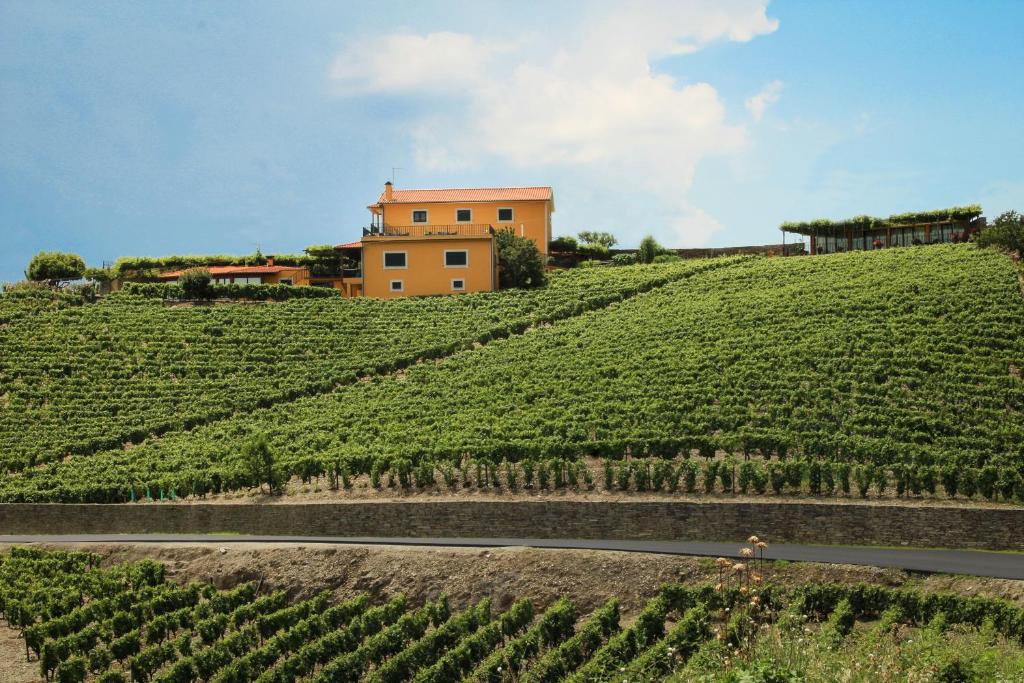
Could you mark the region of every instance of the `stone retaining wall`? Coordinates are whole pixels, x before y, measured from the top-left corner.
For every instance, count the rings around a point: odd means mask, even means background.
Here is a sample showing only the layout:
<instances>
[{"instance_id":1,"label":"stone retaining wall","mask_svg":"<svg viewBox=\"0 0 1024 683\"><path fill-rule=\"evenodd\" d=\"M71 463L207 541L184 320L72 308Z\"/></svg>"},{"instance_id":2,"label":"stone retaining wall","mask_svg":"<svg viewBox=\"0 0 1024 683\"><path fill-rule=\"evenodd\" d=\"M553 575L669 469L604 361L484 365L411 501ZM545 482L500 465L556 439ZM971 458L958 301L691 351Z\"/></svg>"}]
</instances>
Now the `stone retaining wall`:
<instances>
[{"instance_id":1,"label":"stone retaining wall","mask_svg":"<svg viewBox=\"0 0 1024 683\"><path fill-rule=\"evenodd\" d=\"M0 504L0 534L174 533L229 533L274 535L437 537L505 537L735 541L756 533L776 541L819 544L900 545L1024 550L1024 509L771 502L764 503L645 501L603 502L543 501L488 501L420 502L285 503L265 505L219 504Z\"/></svg>"}]
</instances>

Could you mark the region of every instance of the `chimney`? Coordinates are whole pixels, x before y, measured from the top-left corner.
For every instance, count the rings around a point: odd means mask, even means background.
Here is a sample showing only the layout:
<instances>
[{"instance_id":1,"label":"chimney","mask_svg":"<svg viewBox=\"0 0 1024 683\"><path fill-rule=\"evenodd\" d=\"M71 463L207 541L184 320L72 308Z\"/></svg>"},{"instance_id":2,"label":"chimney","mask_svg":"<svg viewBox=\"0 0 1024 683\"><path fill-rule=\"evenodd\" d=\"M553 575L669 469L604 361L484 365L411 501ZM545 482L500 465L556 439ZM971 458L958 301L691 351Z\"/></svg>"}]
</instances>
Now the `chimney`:
<instances>
[{"instance_id":1,"label":"chimney","mask_svg":"<svg viewBox=\"0 0 1024 683\"><path fill-rule=\"evenodd\" d=\"M274 257L269 255L266 259L266 265L269 266L274 266Z\"/></svg>"},{"instance_id":2,"label":"chimney","mask_svg":"<svg viewBox=\"0 0 1024 683\"><path fill-rule=\"evenodd\" d=\"M390 202L393 198L393 185L391 181L386 181L384 188L384 201Z\"/></svg>"}]
</instances>

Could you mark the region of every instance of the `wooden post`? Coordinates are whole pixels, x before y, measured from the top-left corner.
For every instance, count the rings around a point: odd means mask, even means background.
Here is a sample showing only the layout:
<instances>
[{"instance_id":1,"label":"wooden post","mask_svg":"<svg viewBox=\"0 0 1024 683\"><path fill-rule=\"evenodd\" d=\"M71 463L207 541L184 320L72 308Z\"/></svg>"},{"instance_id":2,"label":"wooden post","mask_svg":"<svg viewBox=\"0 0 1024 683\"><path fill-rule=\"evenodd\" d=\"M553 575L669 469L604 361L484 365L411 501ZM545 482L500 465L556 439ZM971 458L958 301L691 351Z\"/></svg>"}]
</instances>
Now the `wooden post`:
<instances>
[{"instance_id":1,"label":"wooden post","mask_svg":"<svg viewBox=\"0 0 1024 683\"><path fill-rule=\"evenodd\" d=\"M810 237L810 254L815 256L816 252L816 236L812 234Z\"/></svg>"},{"instance_id":2,"label":"wooden post","mask_svg":"<svg viewBox=\"0 0 1024 683\"><path fill-rule=\"evenodd\" d=\"M853 251L853 235L851 229L847 229L846 233L847 241L847 251Z\"/></svg>"},{"instance_id":3,"label":"wooden post","mask_svg":"<svg viewBox=\"0 0 1024 683\"><path fill-rule=\"evenodd\" d=\"M925 224L925 230L924 241L926 244L931 242L931 230L932 224Z\"/></svg>"},{"instance_id":4,"label":"wooden post","mask_svg":"<svg viewBox=\"0 0 1024 683\"><path fill-rule=\"evenodd\" d=\"M892 231L891 227L886 227L886 243L885 245L887 248L892 246Z\"/></svg>"}]
</instances>

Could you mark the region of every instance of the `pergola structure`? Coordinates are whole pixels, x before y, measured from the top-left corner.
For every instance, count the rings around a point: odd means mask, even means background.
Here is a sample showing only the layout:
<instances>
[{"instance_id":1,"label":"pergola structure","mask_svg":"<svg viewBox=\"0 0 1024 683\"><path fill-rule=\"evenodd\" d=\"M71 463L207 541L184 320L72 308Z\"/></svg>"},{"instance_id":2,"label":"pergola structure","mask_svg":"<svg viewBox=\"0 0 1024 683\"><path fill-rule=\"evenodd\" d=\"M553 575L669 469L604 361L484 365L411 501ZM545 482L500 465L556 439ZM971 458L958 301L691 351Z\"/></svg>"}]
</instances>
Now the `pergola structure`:
<instances>
[{"instance_id":1,"label":"pergola structure","mask_svg":"<svg viewBox=\"0 0 1024 683\"><path fill-rule=\"evenodd\" d=\"M812 221L783 223L780 228L783 232L810 236L810 254L822 254L891 247L966 241L986 225L980 205L970 205L937 210L896 214L883 219L864 215L842 220L817 219Z\"/></svg>"}]
</instances>

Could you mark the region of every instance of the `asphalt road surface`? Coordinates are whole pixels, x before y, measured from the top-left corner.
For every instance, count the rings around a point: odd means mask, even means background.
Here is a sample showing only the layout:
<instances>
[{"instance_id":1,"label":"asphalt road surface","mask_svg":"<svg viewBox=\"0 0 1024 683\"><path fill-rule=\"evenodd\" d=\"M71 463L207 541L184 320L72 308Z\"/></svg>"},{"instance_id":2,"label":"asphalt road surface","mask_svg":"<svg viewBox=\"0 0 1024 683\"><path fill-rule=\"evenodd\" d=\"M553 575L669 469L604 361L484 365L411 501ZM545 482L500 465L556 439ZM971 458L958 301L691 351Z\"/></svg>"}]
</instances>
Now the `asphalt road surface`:
<instances>
[{"instance_id":1,"label":"asphalt road surface","mask_svg":"<svg viewBox=\"0 0 1024 683\"><path fill-rule=\"evenodd\" d=\"M486 548L515 546L556 549L585 549L719 557L737 557L741 543L621 540L540 539L528 538L435 538L268 536L163 534L141 535L106 534L102 535L66 535L0 536L0 543L209 543L221 545L241 543L359 544L430 547L475 547ZM1024 553L962 550L901 548L882 548L866 546L825 546L786 544L771 544L764 554L765 559L890 567L919 572L960 574L1024 580Z\"/></svg>"}]
</instances>

